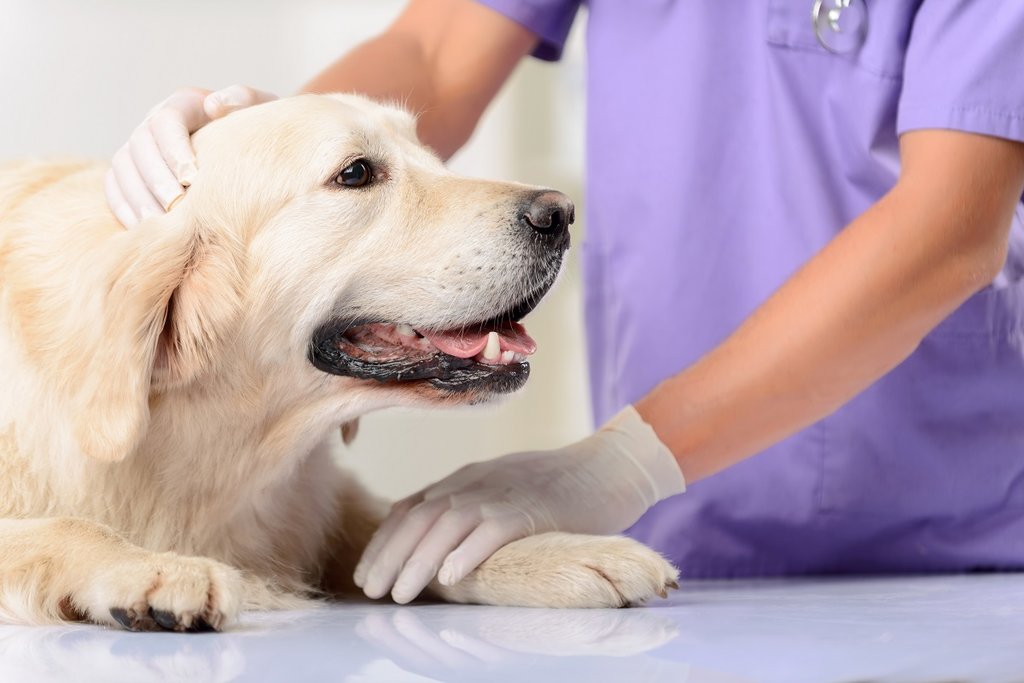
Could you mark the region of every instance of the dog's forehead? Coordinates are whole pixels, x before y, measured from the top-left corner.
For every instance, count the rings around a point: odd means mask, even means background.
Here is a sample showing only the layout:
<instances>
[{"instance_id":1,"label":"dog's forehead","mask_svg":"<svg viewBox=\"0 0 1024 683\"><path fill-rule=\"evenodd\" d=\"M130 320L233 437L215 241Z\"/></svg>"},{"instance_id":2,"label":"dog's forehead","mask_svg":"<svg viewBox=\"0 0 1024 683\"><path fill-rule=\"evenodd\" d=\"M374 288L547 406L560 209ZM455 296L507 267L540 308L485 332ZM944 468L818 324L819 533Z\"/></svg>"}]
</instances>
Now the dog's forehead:
<instances>
[{"instance_id":1,"label":"dog's forehead","mask_svg":"<svg viewBox=\"0 0 1024 683\"><path fill-rule=\"evenodd\" d=\"M239 167L242 160L251 159L257 168L287 166L312 171L317 177L324 176L358 155L393 165L399 158L404 166L411 163L435 168L441 162L417 139L415 119L408 113L396 107L380 104L358 95L314 95L309 94L285 98L236 112L203 128L192 138L197 152L207 166L220 162L227 168ZM307 174L295 173L295 180Z\"/></svg>"},{"instance_id":2,"label":"dog's forehead","mask_svg":"<svg viewBox=\"0 0 1024 683\"><path fill-rule=\"evenodd\" d=\"M380 158L392 158L400 154L403 158L418 157L424 151L416 133L416 119L400 108L378 103L357 95L332 94L298 96L282 101L285 127L291 130L288 137L294 140L292 151L304 156L318 158L321 163L331 165L341 160L337 157L353 153Z\"/></svg>"},{"instance_id":3,"label":"dog's forehead","mask_svg":"<svg viewBox=\"0 0 1024 683\"><path fill-rule=\"evenodd\" d=\"M327 104L327 108L324 112L338 128L369 137L379 134L396 136L416 141L416 120L410 113L398 107L379 103L359 95L333 94L321 97Z\"/></svg>"}]
</instances>

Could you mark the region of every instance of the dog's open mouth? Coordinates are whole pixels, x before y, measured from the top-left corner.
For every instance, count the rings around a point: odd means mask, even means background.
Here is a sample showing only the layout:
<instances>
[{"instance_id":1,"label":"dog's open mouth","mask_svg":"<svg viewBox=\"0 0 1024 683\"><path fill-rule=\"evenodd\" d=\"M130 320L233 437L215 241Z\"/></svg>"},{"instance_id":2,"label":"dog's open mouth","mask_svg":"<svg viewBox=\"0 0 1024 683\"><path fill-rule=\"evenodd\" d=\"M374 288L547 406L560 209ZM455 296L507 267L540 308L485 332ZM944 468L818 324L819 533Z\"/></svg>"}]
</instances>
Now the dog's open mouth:
<instances>
[{"instance_id":1,"label":"dog's open mouth","mask_svg":"<svg viewBox=\"0 0 1024 683\"><path fill-rule=\"evenodd\" d=\"M349 329L339 340L344 346L344 351L352 357L379 362L389 362L400 360L423 360L440 352L462 359L470 359L477 363L492 365L508 365L514 362L521 362L536 350L536 345L519 323L506 323L501 328L490 328L480 325L465 329L437 332L427 331L421 332L406 324L371 324Z\"/></svg>"},{"instance_id":2,"label":"dog's open mouth","mask_svg":"<svg viewBox=\"0 0 1024 683\"><path fill-rule=\"evenodd\" d=\"M407 324L375 322L344 326L337 324L324 326L314 337L310 352L310 361L319 369L328 373L388 383L427 382L436 388L451 391L481 389L496 393L510 392L522 387L529 375L529 364L525 361L536 349L536 344L518 320L532 309L533 301L487 321L445 330L417 329Z\"/></svg>"}]
</instances>

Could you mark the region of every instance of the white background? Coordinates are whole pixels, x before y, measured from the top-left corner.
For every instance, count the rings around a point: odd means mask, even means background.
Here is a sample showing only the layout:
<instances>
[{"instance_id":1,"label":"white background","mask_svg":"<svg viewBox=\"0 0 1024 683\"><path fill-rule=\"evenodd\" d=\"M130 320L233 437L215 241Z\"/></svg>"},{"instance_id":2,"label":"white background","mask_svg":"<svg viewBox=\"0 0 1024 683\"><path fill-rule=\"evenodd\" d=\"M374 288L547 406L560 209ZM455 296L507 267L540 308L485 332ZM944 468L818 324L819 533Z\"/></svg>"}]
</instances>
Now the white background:
<instances>
[{"instance_id":1,"label":"white background","mask_svg":"<svg viewBox=\"0 0 1024 683\"><path fill-rule=\"evenodd\" d=\"M0 158L80 156L108 159L152 106L182 85L216 88L242 82L279 94L291 93L347 49L383 29L405 3L395 0L291 0L285 2L226 0L0 0ZM569 267L555 291L526 322L540 346L527 389L498 407L450 412L413 413L394 410L364 418L358 440L342 457L375 490L390 497L402 496L464 464L518 449L552 447L579 438L590 429L582 331L578 255L582 226L577 223ZM503 91L468 146L451 163L461 173L547 185L561 189L580 203L582 182L583 82L579 17L566 59L556 67L528 59Z\"/></svg>"}]
</instances>

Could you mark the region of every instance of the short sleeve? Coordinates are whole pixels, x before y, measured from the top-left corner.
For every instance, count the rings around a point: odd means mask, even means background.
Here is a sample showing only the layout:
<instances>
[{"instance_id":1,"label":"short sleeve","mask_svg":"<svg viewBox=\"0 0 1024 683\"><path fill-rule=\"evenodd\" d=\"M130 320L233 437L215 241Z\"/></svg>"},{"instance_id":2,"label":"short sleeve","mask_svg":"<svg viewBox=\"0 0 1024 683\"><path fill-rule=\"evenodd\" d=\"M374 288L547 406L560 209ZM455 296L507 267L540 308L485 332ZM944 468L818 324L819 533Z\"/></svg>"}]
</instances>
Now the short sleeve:
<instances>
[{"instance_id":1,"label":"short sleeve","mask_svg":"<svg viewBox=\"0 0 1024 683\"><path fill-rule=\"evenodd\" d=\"M924 0L918 10L911 29L904 66L904 75L897 120L898 132L928 128L952 129L1024 141L1024 0Z\"/></svg>"},{"instance_id":2,"label":"short sleeve","mask_svg":"<svg viewBox=\"0 0 1024 683\"><path fill-rule=\"evenodd\" d=\"M540 40L533 54L537 58L549 61L557 61L561 56L565 42L580 5L580 0L477 0L482 4L517 22L536 35Z\"/></svg>"}]
</instances>

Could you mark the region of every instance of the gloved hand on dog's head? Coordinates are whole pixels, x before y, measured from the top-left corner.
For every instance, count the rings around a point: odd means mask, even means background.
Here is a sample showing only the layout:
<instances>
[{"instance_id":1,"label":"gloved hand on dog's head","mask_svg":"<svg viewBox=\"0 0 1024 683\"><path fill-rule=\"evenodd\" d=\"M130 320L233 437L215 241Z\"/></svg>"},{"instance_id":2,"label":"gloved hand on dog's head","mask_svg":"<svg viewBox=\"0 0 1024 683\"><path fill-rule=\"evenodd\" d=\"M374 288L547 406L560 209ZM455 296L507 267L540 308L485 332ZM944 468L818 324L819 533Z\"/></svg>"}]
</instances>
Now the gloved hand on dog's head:
<instances>
[{"instance_id":1,"label":"gloved hand on dog's head","mask_svg":"<svg viewBox=\"0 0 1024 683\"><path fill-rule=\"evenodd\" d=\"M235 85L213 92L197 88L186 88L179 90L152 109L148 116L133 132L128 142L117 151L105 179L105 191L108 203L118 220L126 227L131 227L148 217L166 212L183 194L197 172L195 158L189 136L203 126L236 110L276 99L274 95L244 86Z\"/></svg>"},{"instance_id":2,"label":"gloved hand on dog's head","mask_svg":"<svg viewBox=\"0 0 1024 683\"><path fill-rule=\"evenodd\" d=\"M517 453L463 467L450 476L395 504L368 546L355 571L354 581L371 598L381 598L390 591L395 601L403 604L415 598L436 575L443 586L457 583L502 546L521 537L551 531L599 534L617 533L631 526L646 510L658 501L686 490L684 479L673 455L631 405L594 434L574 444L550 451Z\"/></svg>"}]
</instances>

